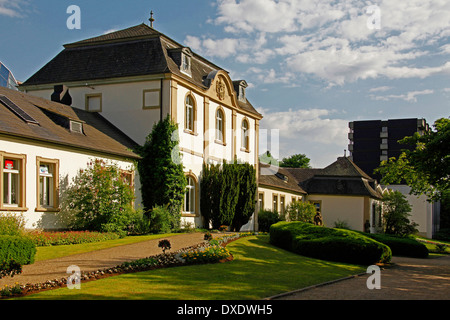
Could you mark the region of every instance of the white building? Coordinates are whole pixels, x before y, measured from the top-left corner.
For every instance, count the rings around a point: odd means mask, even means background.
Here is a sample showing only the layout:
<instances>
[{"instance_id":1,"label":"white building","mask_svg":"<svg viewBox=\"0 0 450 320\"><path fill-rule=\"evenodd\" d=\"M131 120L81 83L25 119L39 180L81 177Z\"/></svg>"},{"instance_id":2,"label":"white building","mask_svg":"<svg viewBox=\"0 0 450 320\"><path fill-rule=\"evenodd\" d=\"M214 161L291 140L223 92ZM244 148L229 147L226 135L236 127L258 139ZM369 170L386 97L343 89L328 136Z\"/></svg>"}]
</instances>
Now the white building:
<instances>
[{"instance_id":1,"label":"white building","mask_svg":"<svg viewBox=\"0 0 450 320\"><path fill-rule=\"evenodd\" d=\"M260 175L259 202L261 208L283 212L288 204L294 201L308 201L315 205L316 209L321 215L325 226L334 227L336 222L343 222L351 229L360 231L377 232L381 227L381 200L384 189L373 179L366 174L347 157L340 157L333 163L322 169L296 168L279 168L278 172L271 176Z\"/></svg>"},{"instance_id":2,"label":"white building","mask_svg":"<svg viewBox=\"0 0 450 320\"><path fill-rule=\"evenodd\" d=\"M34 228L57 229L66 227L58 221L56 213L60 211L60 197L80 169L85 169L91 160L100 159L118 164L134 186L137 194L136 205L140 205L139 183L134 174L134 162L140 157L131 151L136 144L99 114L90 113L61 104L6 88L0 87L0 212L22 213L26 221L26 228Z\"/></svg>"},{"instance_id":3,"label":"white building","mask_svg":"<svg viewBox=\"0 0 450 320\"><path fill-rule=\"evenodd\" d=\"M258 166L258 148L259 122L262 118L246 98L247 83L243 80L233 81L226 71L147 25L143 24L94 38L65 45L64 50L40 70L21 85L19 89L32 95L50 99L56 85L64 85L69 89L73 107L100 114L136 142L142 145L156 122L168 115L179 125L179 143L186 174L190 188L187 197L194 198L187 202L195 205L184 206L182 215L184 220L202 226L202 220L199 205L199 183L203 162L220 163L224 160L231 161L235 159Z\"/></svg>"}]
</instances>

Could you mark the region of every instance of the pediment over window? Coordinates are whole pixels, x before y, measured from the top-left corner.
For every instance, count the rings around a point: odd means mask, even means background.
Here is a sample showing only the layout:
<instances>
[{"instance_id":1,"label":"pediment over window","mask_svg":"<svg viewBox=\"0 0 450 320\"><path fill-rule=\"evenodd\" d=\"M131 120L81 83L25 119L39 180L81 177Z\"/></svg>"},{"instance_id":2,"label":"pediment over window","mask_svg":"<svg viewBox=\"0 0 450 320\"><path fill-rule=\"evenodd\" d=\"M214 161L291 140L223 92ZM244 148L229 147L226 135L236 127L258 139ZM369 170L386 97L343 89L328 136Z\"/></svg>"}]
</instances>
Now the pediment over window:
<instances>
[{"instance_id":1,"label":"pediment over window","mask_svg":"<svg viewBox=\"0 0 450 320\"><path fill-rule=\"evenodd\" d=\"M215 100L225 105L231 106L238 107L237 98L234 88L233 84L227 73L223 71L213 71L204 79L204 83L209 87L208 94L210 98Z\"/></svg>"}]
</instances>

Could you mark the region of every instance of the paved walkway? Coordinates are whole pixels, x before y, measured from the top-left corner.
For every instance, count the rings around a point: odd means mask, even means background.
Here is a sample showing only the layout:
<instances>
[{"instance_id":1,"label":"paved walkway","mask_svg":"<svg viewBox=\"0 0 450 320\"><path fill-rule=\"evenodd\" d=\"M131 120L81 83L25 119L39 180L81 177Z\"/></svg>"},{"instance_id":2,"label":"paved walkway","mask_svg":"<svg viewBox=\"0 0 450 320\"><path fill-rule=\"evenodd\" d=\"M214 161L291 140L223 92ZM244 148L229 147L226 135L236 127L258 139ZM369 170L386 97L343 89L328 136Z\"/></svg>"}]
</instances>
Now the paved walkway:
<instances>
[{"instance_id":1,"label":"paved walkway","mask_svg":"<svg viewBox=\"0 0 450 320\"><path fill-rule=\"evenodd\" d=\"M67 268L72 265L78 266L83 274L85 272L90 272L117 266L125 262L160 254L163 252L158 246L158 242L162 239L155 239L148 241L120 246L86 253L73 255L56 259L42 261L38 261L33 264L23 266L23 270L22 274L12 277L7 277L0 279L0 289L6 285L13 285L17 283L24 285L28 283L36 284L37 283L43 283L49 280L59 279L68 277ZM183 248L195 245L204 241L204 233L188 233L167 237L171 243L171 250L167 252L173 252Z\"/></svg>"},{"instance_id":2,"label":"paved walkway","mask_svg":"<svg viewBox=\"0 0 450 320\"><path fill-rule=\"evenodd\" d=\"M321 286L314 287L283 295L277 297L273 297L273 300L450 300L450 256L437 258L417 259L402 257L393 257L392 261L395 265L381 270L381 289L373 289L371 290L367 288L367 280L370 274L366 274L348 279Z\"/></svg>"}]
</instances>

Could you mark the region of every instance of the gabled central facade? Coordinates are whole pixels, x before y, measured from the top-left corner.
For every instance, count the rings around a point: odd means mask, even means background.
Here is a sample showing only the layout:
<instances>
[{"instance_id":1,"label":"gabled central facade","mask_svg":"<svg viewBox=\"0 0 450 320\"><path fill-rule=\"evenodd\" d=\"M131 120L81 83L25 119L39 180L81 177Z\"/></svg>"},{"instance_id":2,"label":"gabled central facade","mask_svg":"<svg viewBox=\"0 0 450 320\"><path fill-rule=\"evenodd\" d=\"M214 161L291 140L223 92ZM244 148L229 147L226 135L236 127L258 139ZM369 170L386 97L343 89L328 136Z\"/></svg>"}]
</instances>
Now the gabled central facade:
<instances>
[{"instance_id":1,"label":"gabled central facade","mask_svg":"<svg viewBox=\"0 0 450 320\"><path fill-rule=\"evenodd\" d=\"M68 88L72 101L72 106L91 112L98 112L132 139L142 145L155 123L169 115L179 126L179 143L186 175L188 180L188 190L183 211L183 219L198 226L203 225L199 205L199 184L203 162L214 163L237 160L258 166L258 148L259 122L262 118L246 98L245 92L247 84L244 80L232 81L228 72L145 24L141 24L130 28L93 38L65 45L62 52L20 86L20 90L43 98L50 99L56 85L64 85Z\"/></svg>"}]
</instances>

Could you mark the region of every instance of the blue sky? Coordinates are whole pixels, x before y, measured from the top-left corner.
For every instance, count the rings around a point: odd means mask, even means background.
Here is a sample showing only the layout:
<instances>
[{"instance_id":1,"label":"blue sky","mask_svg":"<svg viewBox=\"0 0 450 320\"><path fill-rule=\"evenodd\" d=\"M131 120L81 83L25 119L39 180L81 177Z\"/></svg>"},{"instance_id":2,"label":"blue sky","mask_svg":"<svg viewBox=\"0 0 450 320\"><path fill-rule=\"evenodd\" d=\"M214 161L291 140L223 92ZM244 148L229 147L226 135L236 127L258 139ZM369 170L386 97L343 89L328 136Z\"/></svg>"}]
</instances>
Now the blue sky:
<instances>
[{"instance_id":1,"label":"blue sky","mask_svg":"<svg viewBox=\"0 0 450 320\"><path fill-rule=\"evenodd\" d=\"M331 163L347 149L348 122L356 120L388 119L417 117L426 119L431 126L437 118L450 117L450 0L413 0L407 1L385 0L362 1L358 0L235 0L95 1L77 0L63 1L0 0L0 59L14 74L18 80L24 81L62 50L62 45L142 23L148 23L150 9L155 12L155 29L183 44L229 71L233 80L244 79L250 84L246 94L252 103L264 116L260 126L264 130L279 130L280 141L278 158L298 153L306 153L314 167L323 167ZM78 5L81 10L81 30L69 30L65 24L70 15L66 12L69 5Z\"/></svg>"}]
</instances>

